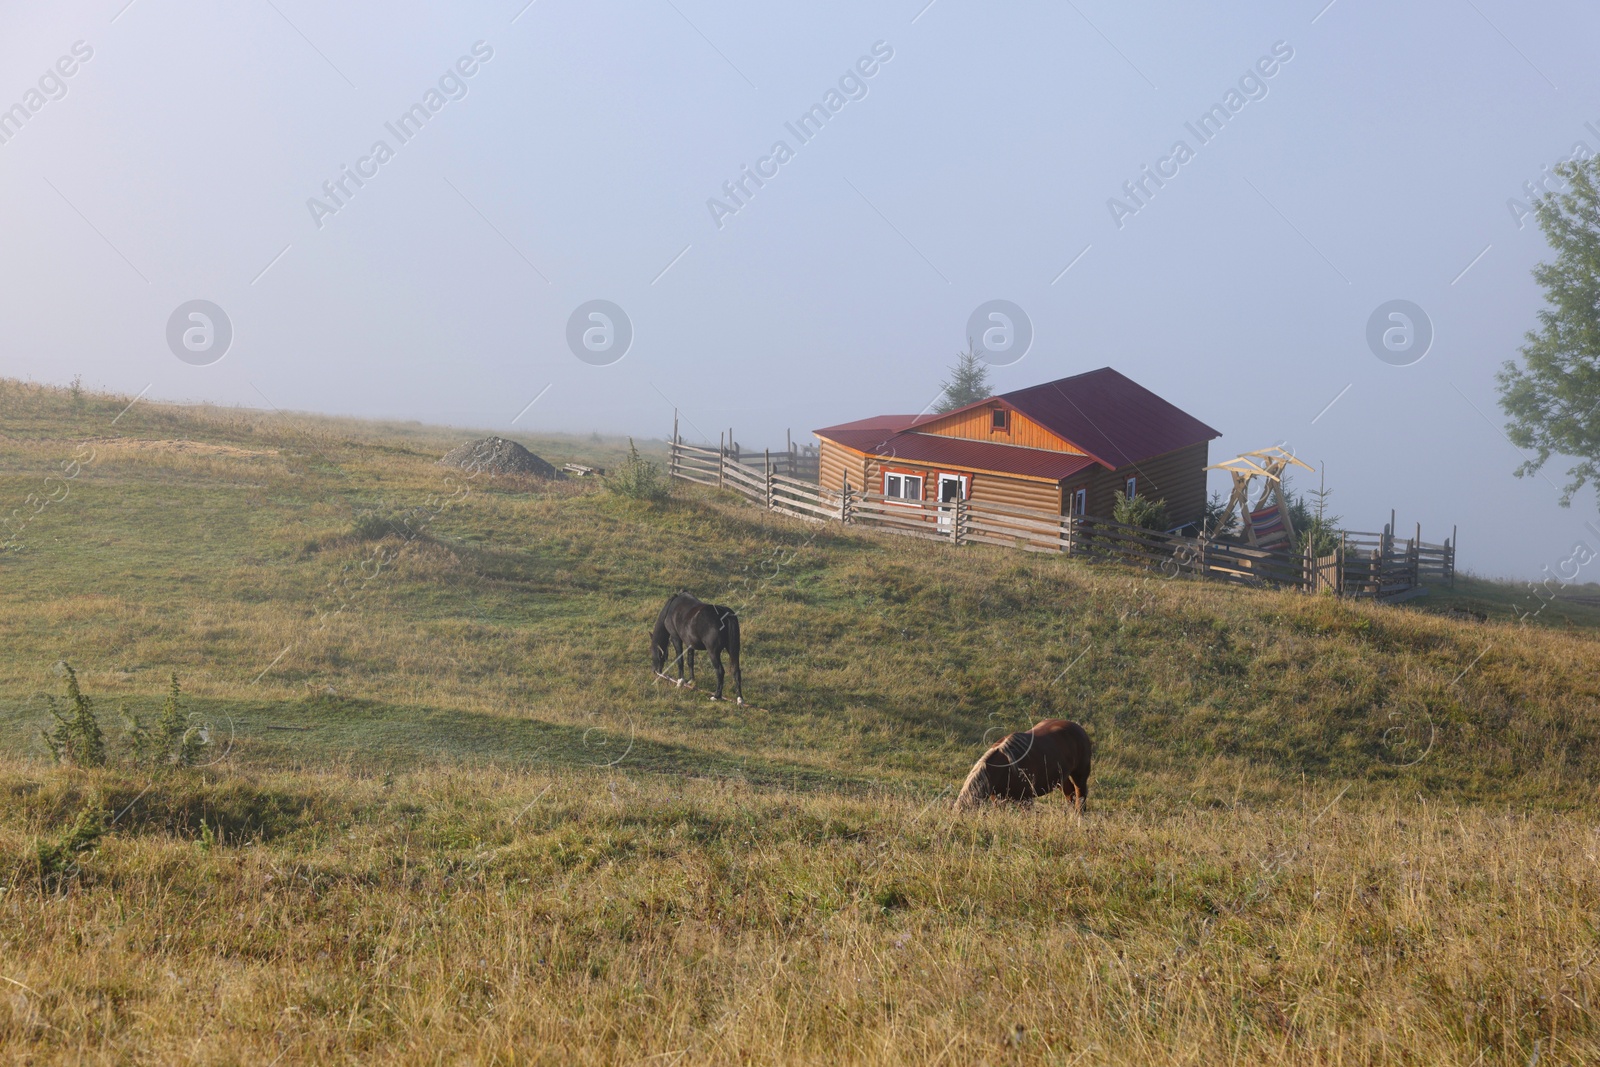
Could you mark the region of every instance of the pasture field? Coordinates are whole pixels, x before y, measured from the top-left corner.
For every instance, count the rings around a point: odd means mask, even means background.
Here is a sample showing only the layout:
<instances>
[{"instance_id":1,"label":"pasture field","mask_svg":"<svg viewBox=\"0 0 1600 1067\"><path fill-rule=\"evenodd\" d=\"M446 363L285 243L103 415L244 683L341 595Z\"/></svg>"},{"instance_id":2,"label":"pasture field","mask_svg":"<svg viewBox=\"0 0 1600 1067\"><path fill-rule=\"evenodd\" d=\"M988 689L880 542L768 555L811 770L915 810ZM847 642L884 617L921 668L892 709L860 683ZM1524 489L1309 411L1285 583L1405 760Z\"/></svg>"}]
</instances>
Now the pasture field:
<instances>
[{"instance_id":1,"label":"pasture field","mask_svg":"<svg viewBox=\"0 0 1600 1067\"><path fill-rule=\"evenodd\" d=\"M433 463L464 431L144 403L0 381L0 791L0 1051L14 1063L1087 1064L1583 1064L1600 1062L1599 608L1561 600L1520 626L1506 606L1523 594L1481 579L1397 608L1167 579L1143 570L797 523L695 488L653 505L613 495L594 482L465 477ZM1082 720L1097 744L1088 814L1077 819L1057 795L1026 810L949 811L952 795L986 741L1050 715ZM651 682L646 634L664 597L680 586L741 613L748 708ZM209 739L199 768L142 769L124 759L120 711L154 721L173 673ZM103 770L54 767L40 738L65 659L96 706L113 756ZM545 459L615 465L626 441L518 436ZM1455 603L1488 611L1486 624L1443 615Z\"/></svg>"}]
</instances>

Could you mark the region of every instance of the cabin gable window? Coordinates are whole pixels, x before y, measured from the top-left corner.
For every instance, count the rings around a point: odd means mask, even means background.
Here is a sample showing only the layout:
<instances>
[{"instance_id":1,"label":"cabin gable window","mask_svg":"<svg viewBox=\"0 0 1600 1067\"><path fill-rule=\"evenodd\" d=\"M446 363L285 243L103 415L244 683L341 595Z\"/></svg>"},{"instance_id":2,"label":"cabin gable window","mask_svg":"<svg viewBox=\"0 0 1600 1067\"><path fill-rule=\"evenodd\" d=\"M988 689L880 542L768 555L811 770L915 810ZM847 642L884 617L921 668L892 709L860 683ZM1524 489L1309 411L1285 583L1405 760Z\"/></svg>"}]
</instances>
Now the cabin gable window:
<instances>
[{"instance_id":1,"label":"cabin gable window","mask_svg":"<svg viewBox=\"0 0 1600 1067\"><path fill-rule=\"evenodd\" d=\"M907 472L886 471L883 477L883 495L887 498L921 501L923 497L923 476Z\"/></svg>"},{"instance_id":2,"label":"cabin gable window","mask_svg":"<svg viewBox=\"0 0 1600 1067\"><path fill-rule=\"evenodd\" d=\"M996 408L992 410L992 429L997 432L1009 432L1009 410L1002 408Z\"/></svg>"}]
</instances>

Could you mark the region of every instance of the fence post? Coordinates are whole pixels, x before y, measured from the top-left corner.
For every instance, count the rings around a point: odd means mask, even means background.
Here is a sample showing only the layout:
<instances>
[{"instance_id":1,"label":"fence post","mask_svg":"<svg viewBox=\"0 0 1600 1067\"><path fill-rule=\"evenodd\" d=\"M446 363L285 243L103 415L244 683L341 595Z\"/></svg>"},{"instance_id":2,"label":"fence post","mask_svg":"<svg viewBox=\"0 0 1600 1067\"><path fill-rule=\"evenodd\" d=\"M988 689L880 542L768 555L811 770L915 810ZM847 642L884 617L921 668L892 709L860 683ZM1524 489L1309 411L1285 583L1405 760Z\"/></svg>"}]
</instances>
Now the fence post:
<instances>
[{"instance_id":1,"label":"fence post","mask_svg":"<svg viewBox=\"0 0 1600 1067\"><path fill-rule=\"evenodd\" d=\"M847 476L843 483L843 487L841 495L840 514L840 520L842 524L849 524L851 520L850 514L851 508L851 488Z\"/></svg>"},{"instance_id":2,"label":"fence post","mask_svg":"<svg viewBox=\"0 0 1600 1067\"><path fill-rule=\"evenodd\" d=\"M674 423L672 441L672 445L669 451L669 477L676 477L678 469L679 418L678 410L674 407Z\"/></svg>"},{"instance_id":3,"label":"fence post","mask_svg":"<svg viewBox=\"0 0 1600 1067\"><path fill-rule=\"evenodd\" d=\"M1415 544L1413 563L1414 570L1413 581L1413 587L1421 586L1420 573L1420 561L1422 541L1420 531L1420 521L1416 523L1414 544Z\"/></svg>"},{"instance_id":4,"label":"fence post","mask_svg":"<svg viewBox=\"0 0 1600 1067\"><path fill-rule=\"evenodd\" d=\"M956 545L961 545L961 527L963 520L963 502L959 500L953 502L951 518L951 544Z\"/></svg>"},{"instance_id":5,"label":"fence post","mask_svg":"<svg viewBox=\"0 0 1600 1067\"><path fill-rule=\"evenodd\" d=\"M1337 596L1344 597L1345 591L1346 534L1341 531L1340 542L1336 550L1336 561L1335 592Z\"/></svg>"},{"instance_id":6,"label":"fence post","mask_svg":"<svg viewBox=\"0 0 1600 1067\"><path fill-rule=\"evenodd\" d=\"M772 511L774 496L774 483L771 457L769 449L764 451L764 466L765 474L764 483L765 495L764 502L767 509Z\"/></svg>"},{"instance_id":7,"label":"fence post","mask_svg":"<svg viewBox=\"0 0 1600 1067\"><path fill-rule=\"evenodd\" d=\"M1455 584L1455 567L1456 545L1458 534L1458 527L1453 525L1451 538L1447 545L1447 552L1448 574L1450 586L1453 590Z\"/></svg>"}]
</instances>

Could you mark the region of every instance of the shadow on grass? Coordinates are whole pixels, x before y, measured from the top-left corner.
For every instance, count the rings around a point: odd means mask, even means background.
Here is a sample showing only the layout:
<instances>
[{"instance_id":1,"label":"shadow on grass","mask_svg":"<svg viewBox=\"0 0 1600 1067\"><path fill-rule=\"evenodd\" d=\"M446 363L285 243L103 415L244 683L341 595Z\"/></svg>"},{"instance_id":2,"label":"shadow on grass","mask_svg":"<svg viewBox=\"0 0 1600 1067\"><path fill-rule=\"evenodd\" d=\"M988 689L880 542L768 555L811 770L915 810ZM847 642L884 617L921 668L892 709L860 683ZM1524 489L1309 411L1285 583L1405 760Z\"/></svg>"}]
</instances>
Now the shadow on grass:
<instances>
[{"instance_id":1,"label":"shadow on grass","mask_svg":"<svg viewBox=\"0 0 1600 1067\"><path fill-rule=\"evenodd\" d=\"M865 774L844 774L811 764L754 756L741 756L644 737L639 717L623 713L595 717L592 725L560 724L532 718L492 715L425 706L342 699L306 701L207 701L195 711L210 724L215 746L206 757L257 770L337 767L368 771L411 770L426 766L467 765L475 768L600 770L706 778L729 778L790 789L859 792L902 785ZM0 754L49 759L38 733L50 721L42 705L0 708ZM113 753L119 748L120 730L112 716L100 715ZM148 719L155 708L136 708Z\"/></svg>"}]
</instances>

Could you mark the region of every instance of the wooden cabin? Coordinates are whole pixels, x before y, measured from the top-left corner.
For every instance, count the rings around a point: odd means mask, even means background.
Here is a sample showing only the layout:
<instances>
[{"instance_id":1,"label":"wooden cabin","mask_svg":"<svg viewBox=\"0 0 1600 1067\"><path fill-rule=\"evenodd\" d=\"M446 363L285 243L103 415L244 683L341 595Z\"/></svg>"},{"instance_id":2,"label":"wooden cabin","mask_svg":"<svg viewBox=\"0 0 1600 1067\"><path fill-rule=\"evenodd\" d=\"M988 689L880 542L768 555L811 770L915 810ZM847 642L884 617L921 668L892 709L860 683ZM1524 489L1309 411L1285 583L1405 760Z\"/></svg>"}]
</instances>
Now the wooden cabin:
<instances>
[{"instance_id":1,"label":"wooden cabin","mask_svg":"<svg viewBox=\"0 0 1600 1067\"><path fill-rule=\"evenodd\" d=\"M854 491L922 501L968 500L1021 506L1056 513L1111 517L1116 496L1139 494L1151 500L1164 499L1174 528L1200 521L1204 511L1209 441L1221 434L1110 367L987 398L941 415L881 416L815 430L821 440L820 481L823 487L840 492L847 483Z\"/></svg>"}]
</instances>

